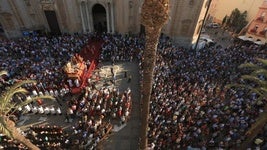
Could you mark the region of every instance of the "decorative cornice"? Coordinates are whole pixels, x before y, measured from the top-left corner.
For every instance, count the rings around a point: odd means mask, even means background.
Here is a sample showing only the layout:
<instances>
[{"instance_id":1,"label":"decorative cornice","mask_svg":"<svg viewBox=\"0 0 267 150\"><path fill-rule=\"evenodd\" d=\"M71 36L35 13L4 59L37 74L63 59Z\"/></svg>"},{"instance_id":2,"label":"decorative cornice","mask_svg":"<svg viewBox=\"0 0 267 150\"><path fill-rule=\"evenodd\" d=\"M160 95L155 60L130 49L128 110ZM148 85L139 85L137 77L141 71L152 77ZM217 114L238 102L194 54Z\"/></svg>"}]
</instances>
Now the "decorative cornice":
<instances>
[{"instance_id":1,"label":"decorative cornice","mask_svg":"<svg viewBox=\"0 0 267 150\"><path fill-rule=\"evenodd\" d=\"M42 4L42 9L45 10L54 10L54 5L52 4Z\"/></svg>"},{"instance_id":2,"label":"decorative cornice","mask_svg":"<svg viewBox=\"0 0 267 150\"><path fill-rule=\"evenodd\" d=\"M54 0L40 0L40 3L43 4L54 4Z\"/></svg>"}]
</instances>

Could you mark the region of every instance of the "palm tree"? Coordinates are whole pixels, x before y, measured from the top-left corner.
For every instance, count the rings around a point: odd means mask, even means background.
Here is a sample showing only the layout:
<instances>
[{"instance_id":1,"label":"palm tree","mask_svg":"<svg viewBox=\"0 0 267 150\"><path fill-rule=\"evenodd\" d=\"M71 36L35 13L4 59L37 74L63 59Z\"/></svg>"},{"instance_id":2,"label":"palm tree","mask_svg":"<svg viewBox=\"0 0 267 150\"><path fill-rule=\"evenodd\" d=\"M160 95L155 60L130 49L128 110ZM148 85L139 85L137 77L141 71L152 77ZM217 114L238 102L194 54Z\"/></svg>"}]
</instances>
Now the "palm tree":
<instances>
[{"instance_id":1,"label":"palm tree","mask_svg":"<svg viewBox=\"0 0 267 150\"><path fill-rule=\"evenodd\" d=\"M166 23L169 17L169 0L145 0L142 7L141 18L141 23L145 26L146 40L146 46L143 55L144 60L143 61L143 77L142 92L143 90L142 96L143 94L142 101L142 112L143 116L141 120L142 124L141 129L141 138L140 149L146 149L148 141L147 138L148 121L149 115L149 106L152 88L153 78L153 74L156 58L156 52L159 39L163 25Z\"/></svg>"},{"instance_id":2,"label":"palm tree","mask_svg":"<svg viewBox=\"0 0 267 150\"><path fill-rule=\"evenodd\" d=\"M266 102L267 98L267 80L266 82L267 74L267 60L263 59L257 58L258 63L257 64L249 63L242 64L238 67L241 68L245 68L251 71L252 72L248 75L242 75L241 78L242 81L251 81L249 82L254 84L246 84L243 82L245 84L231 84L226 87L230 88L228 87L234 87L241 88L249 90L249 93L256 93L258 97L256 101L255 100L255 104L259 103L263 103L264 99ZM247 138L243 143L242 147L244 148L248 147L252 140L256 137L258 133L262 131L263 126L267 123L267 104L264 108L265 110L264 112L260 114L260 115L256 121L250 128L246 133L247 137ZM265 80L261 78L264 76Z\"/></svg>"},{"instance_id":3,"label":"palm tree","mask_svg":"<svg viewBox=\"0 0 267 150\"><path fill-rule=\"evenodd\" d=\"M44 96L30 98L29 96L26 100L19 103L13 103L10 101L11 99L14 95L19 93L24 95L28 93L28 91L24 88L21 87L25 84L34 83L36 82L31 80L26 80L17 83L13 85L7 90L2 92L0 98L0 132L9 137L18 141L28 147L29 149L34 150L39 150L39 148L35 145L18 131L15 125L15 123L11 118L18 109L29 103L34 101L38 99L53 99L53 97L49 96ZM5 75L8 73L5 71L0 71L0 76Z\"/></svg>"}]
</instances>

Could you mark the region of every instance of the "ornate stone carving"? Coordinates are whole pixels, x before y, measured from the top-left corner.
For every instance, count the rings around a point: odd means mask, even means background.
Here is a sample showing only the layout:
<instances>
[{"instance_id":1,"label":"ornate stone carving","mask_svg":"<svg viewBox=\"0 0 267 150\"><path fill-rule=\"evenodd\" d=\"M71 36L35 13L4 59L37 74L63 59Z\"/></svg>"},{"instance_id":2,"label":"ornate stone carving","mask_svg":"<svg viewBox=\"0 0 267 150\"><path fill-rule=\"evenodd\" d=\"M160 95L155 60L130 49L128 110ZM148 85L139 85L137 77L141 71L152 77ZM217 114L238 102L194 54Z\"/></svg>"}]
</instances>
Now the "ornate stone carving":
<instances>
[{"instance_id":1,"label":"ornate stone carving","mask_svg":"<svg viewBox=\"0 0 267 150\"><path fill-rule=\"evenodd\" d=\"M54 0L40 0L41 4L53 4L54 2Z\"/></svg>"},{"instance_id":2,"label":"ornate stone carving","mask_svg":"<svg viewBox=\"0 0 267 150\"><path fill-rule=\"evenodd\" d=\"M50 11L54 10L54 8L53 4L42 4L42 9L45 10L52 10Z\"/></svg>"}]
</instances>

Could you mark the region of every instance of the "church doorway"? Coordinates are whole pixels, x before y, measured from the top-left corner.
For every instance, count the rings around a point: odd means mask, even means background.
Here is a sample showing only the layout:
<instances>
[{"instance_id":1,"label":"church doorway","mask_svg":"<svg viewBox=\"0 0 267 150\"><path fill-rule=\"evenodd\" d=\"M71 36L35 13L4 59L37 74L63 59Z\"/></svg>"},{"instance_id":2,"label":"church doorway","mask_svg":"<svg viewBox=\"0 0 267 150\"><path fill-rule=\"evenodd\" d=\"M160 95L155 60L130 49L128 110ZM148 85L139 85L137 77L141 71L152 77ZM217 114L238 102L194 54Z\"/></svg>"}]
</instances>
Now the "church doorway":
<instances>
[{"instance_id":1,"label":"church doorway","mask_svg":"<svg viewBox=\"0 0 267 150\"><path fill-rule=\"evenodd\" d=\"M61 34L60 29L58 23L58 22L55 11L45 10L44 12L49 26L50 28L51 34L53 35L57 35Z\"/></svg>"},{"instance_id":2,"label":"church doorway","mask_svg":"<svg viewBox=\"0 0 267 150\"><path fill-rule=\"evenodd\" d=\"M107 32L107 17L105 8L100 4L95 4L92 9L93 16L94 30L97 32Z\"/></svg>"}]
</instances>

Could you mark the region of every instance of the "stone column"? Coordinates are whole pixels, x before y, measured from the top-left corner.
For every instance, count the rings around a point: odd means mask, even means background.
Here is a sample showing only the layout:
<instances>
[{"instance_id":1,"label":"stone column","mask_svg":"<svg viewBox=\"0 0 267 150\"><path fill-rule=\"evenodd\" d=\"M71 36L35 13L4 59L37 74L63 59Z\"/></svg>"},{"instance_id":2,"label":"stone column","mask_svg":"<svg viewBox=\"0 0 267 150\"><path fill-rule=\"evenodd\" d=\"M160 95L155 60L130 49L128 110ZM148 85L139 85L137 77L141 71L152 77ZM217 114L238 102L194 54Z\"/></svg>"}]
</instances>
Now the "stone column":
<instances>
[{"instance_id":1,"label":"stone column","mask_svg":"<svg viewBox=\"0 0 267 150\"><path fill-rule=\"evenodd\" d=\"M86 32L85 24L84 17L82 9L83 9L82 4L81 2L80 5L80 10L82 22L83 32Z\"/></svg>"},{"instance_id":2,"label":"stone column","mask_svg":"<svg viewBox=\"0 0 267 150\"><path fill-rule=\"evenodd\" d=\"M109 5L107 5L106 10L107 18L106 16L107 20L107 33L111 32L110 31L110 16Z\"/></svg>"},{"instance_id":3,"label":"stone column","mask_svg":"<svg viewBox=\"0 0 267 150\"><path fill-rule=\"evenodd\" d=\"M90 16L88 7L89 3L89 2L88 0L85 7L86 9L86 11L87 23L89 31L90 32L92 32L90 20Z\"/></svg>"},{"instance_id":4,"label":"stone column","mask_svg":"<svg viewBox=\"0 0 267 150\"><path fill-rule=\"evenodd\" d=\"M114 14L113 1L110 3L111 11L111 32L114 33L115 32L114 27Z\"/></svg>"}]
</instances>

